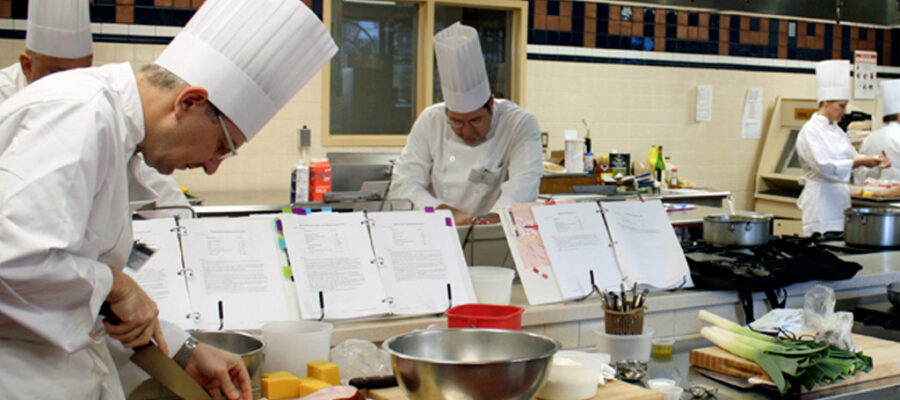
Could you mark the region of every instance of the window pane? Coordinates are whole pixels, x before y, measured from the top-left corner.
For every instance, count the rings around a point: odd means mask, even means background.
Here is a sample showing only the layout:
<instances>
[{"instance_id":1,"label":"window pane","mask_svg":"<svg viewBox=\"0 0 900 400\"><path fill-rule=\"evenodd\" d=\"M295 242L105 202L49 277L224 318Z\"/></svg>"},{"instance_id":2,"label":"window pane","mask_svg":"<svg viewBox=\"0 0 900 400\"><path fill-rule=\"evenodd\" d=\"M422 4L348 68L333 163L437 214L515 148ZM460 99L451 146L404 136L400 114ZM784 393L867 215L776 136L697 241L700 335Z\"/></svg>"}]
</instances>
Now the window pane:
<instances>
[{"instance_id":1,"label":"window pane","mask_svg":"<svg viewBox=\"0 0 900 400\"><path fill-rule=\"evenodd\" d=\"M362 0L333 0L333 23L332 32L340 49L331 63L330 92L330 133L335 135L348 134L406 134L412 125L416 112L415 107L417 6L412 4Z\"/></svg>"},{"instance_id":2,"label":"window pane","mask_svg":"<svg viewBox=\"0 0 900 400\"><path fill-rule=\"evenodd\" d=\"M511 59L511 23L512 13L508 11L450 6L436 6L435 11L435 33L458 21L465 25L471 26L478 30L492 92L497 98L508 98L510 93ZM435 103L443 101L441 90L438 66L435 58L433 98Z\"/></svg>"}]
</instances>

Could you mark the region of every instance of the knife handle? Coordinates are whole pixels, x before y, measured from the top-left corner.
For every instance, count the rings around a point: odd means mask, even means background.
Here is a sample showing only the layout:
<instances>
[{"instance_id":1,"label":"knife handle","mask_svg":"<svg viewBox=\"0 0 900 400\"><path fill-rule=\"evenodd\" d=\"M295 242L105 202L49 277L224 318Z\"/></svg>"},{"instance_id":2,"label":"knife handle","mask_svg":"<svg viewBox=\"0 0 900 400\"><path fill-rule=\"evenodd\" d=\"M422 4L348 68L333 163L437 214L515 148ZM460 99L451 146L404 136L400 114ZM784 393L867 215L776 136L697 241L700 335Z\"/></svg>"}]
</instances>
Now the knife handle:
<instances>
[{"instance_id":1,"label":"knife handle","mask_svg":"<svg viewBox=\"0 0 900 400\"><path fill-rule=\"evenodd\" d=\"M349 384L359 389L377 389L393 387L398 385L397 381L394 375L386 375L388 376L366 377L359 377L350 379Z\"/></svg>"},{"instance_id":2,"label":"knife handle","mask_svg":"<svg viewBox=\"0 0 900 400\"><path fill-rule=\"evenodd\" d=\"M104 301L101 306L100 315L104 317L111 325L118 325L122 323L122 321L111 309L111 305L108 301ZM152 338L151 341L146 344L134 347L132 350L137 351L141 350L150 346L154 345Z\"/></svg>"}]
</instances>

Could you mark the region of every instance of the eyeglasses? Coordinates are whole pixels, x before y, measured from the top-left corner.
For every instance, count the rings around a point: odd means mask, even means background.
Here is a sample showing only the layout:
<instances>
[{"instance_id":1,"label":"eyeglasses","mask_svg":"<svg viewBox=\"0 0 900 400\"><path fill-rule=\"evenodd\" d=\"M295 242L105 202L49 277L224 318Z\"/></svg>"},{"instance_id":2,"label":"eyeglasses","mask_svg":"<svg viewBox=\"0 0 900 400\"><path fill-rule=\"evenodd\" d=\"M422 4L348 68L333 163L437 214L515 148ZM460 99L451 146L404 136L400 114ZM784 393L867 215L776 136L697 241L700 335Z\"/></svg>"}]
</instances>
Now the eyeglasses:
<instances>
[{"instance_id":1,"label":"eyeglasses","mask_svg":"<svg viewBox=\"0 0 900 400\"><path fill-rule=\"evenodd\" d=\"M230 152L220 155L219 158L220 160L224 160L232 157L237 155L236 148L231 136L227 128L221 113L218 110L214 109L217 117L222 128L230 150Z\"/></svg>"},{"instance_id":2,"label":"eyeglasses","mask_svg":"<svg viewBox=\"0 0 900 400\"><path fill-rule=\"evenodd\" d=\"M447 117L450 125L450 126L456 129L460 129L467 125L468 125L472 128L476 129L482 127L485 122L485 118L483 117L478 117L467 121L459 120Z\"/></svg>"}]
</instances>

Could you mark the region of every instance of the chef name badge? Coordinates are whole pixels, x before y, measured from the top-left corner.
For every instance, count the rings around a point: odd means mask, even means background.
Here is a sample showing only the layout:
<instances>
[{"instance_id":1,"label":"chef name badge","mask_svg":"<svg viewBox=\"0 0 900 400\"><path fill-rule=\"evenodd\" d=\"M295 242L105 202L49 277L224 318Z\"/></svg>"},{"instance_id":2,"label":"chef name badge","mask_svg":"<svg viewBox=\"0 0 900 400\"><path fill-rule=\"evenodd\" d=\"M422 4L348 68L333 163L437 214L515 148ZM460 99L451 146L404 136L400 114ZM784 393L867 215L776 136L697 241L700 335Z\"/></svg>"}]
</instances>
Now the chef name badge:
<instances>
[{"instance_id":1,"label":"chef name badge","mask_svg":"<svg viewBox=\"0 0 900 400\"><path fill-rule=\"evenodd\" d=\"M141 242L136 240L133 244L133 246L128 258L126 265L129 268L136 271L140 269L150 258L154 254L156 250Z\"/></svg>"},{"instance_id":2,"label":"chef name badge","mask_svg":"<svg viewBox=\"0 0 900 400\"><path fill-rule=\"evenodd\" d=\"M481 183L489 185L496 185L500 183L501 178L499 173L490 171L486 168L473 168L470 172L468 180L475 183Z\"/></svg>"}]
</instances>

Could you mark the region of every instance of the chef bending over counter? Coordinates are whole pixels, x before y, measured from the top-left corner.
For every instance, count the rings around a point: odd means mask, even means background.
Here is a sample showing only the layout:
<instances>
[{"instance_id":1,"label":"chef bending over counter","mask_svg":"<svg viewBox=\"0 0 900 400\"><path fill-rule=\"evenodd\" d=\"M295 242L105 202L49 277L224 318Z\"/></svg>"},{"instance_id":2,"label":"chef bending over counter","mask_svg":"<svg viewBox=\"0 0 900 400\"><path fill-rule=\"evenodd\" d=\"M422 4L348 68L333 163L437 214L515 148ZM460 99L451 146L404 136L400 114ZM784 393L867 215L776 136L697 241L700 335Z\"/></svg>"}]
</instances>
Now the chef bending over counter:
<instances>
[{"instance_id":1,"label":"chef bending over counter","mask_svg":"<svg viewBox=\"0 0 900 400\"><path fill-rule=\"evenodd\" d=\"M471 27L456 23L435 35L434 44L444 100L425 109L415 122L393 173L389 199L410 199L417 210L429 207L451 210L457 225L471 225L476 217L490 214L488 219L498 220L496 214L501 207L515 203L525 203L536 201L542 174L540 131L537 120L533 114L508 100L497 99L492 95L477 31Z\"/></svg>"}]
</instances>

